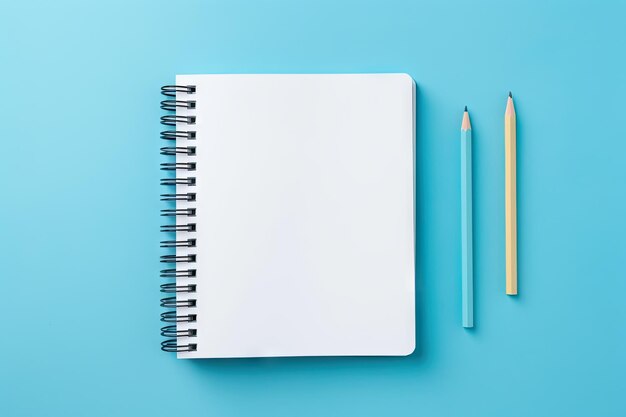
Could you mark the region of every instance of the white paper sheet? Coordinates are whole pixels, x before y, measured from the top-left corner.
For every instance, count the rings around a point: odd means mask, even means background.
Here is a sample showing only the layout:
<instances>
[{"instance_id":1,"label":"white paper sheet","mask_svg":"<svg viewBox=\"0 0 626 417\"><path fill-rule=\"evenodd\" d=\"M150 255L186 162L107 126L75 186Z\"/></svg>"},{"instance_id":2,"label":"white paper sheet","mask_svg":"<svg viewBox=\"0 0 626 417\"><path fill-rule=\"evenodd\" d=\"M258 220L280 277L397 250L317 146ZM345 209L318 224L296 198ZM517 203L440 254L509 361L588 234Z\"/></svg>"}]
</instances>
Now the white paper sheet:
<instances>
[{"instance_id":1,"label":"white paper sheet","mask_svg":"<svg viewBox=\"0 0 626 417\"><path fill-rule=\"evenodd\" d=\"M196 140L179 140L177 146L196 146L197 156L178 156L177 162L195 160L198 171L188 173L198 179L196 187L178 186L177 192L197 192L197 202L180 203L177 207L196 207L197 233L178 233L177 239L197 238L197 248L179 249L178 254L197 253L196 278L178 278L178 285L197 283L197 293L179 295L179 299L196 298L196 308L179 308L179 314L197 314L197 322L178 326L197 329L197 337L180 341L197 343L198 351L178 354L179 358L356 355L409 355L415 348L414 262L414 82L407 74L282 75L181 75L175 80L178 85L196 85L196 94L178 94L178 100L195 99L197 108L178 111L178 115L196 115L196 126L178 125L180 130L196 129Z\"/></svg>"}]
</instances>

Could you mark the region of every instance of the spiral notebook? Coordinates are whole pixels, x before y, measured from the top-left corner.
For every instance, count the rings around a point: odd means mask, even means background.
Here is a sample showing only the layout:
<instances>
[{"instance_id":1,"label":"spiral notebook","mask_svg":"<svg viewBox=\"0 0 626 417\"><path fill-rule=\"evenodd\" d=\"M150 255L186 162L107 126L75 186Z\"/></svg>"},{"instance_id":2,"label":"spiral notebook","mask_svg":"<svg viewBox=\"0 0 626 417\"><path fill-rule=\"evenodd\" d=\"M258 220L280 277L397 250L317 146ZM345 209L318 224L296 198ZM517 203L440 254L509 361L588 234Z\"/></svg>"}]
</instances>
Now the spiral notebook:
<instances>
[{"instance_id":1,"label":"spiral notebook","mask_svg":"<svg viewBox=\"0 0 626 417\"><path fill-rule=\"evenodd\" d=\"M414 241L414 144L415 82L406 74L283 74L269 75L177 75L175 85L162 87L165 132L160 133L166 144L162 149L163 218L162 293L164 350L176 352L179 358L227 358L240 357L409 355L415 348Z\"/></svg>"}]
</instances>

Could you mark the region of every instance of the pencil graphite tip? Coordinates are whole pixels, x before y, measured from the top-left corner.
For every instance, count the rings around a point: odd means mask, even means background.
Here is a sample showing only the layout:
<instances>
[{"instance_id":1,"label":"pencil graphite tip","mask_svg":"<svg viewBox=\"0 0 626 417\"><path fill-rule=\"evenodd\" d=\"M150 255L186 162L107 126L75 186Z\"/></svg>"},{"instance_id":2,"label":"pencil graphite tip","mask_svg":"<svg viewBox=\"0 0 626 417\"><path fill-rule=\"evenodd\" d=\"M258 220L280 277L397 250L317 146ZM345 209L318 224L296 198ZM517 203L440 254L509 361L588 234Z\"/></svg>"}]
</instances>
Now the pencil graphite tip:
<instances>
[{"instance_id":1,"label":"pencil graphite tip","mask_svg":"<svg viewBox=\"0 0 626 417\"><path fill-rule=\"evenodd\" d=\"M467 106L465 106L464 111L467 112L468 110Z\"/></svg>"},{"instance_id":2,"label":"pencil graphite tip","mask_svg":"<svg viewBox=\"0 0 626 417\"><path fill-rule=\"evenodd\" d=\"M510 90L508 96L508 97L512 98L512 94Z\"/></svg>"}]
</instances>

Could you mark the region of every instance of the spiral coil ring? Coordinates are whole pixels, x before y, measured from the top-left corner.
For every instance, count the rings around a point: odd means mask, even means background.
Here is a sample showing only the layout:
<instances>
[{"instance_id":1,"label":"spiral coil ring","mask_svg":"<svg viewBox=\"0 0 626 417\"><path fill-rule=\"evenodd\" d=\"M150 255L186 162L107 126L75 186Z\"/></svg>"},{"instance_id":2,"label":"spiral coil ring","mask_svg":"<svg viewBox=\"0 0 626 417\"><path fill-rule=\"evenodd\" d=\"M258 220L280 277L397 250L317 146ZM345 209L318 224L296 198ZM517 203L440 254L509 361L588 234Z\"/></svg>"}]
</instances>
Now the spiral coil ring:
<instances>
[{"instance_id":1,"label":"spiral coil ring","mask_svg":"<svg viewBox=\"0 0 626 417\"><path fill-rule=\"evenodd\" d=\"M162 284L161 287L160 291L164 293L177 293L181 292L190 293L196 292L196 285L194 284L182 285L177 285L174 283L169 283L165 284Z\"/></svg>"},{"instance_id":2,"label":"spiral coil ring","mask_svg":"<svg viewBox=\"0 0 626 417\"><path fill-rule=\"evenodd\" d=\"M173 131L162 131L160 134L161 139L167 140L171 140L184 139L192 140L196 138L196 132L194 131L180 131L177 130Z\"/></svg>"},{"instance_id":3,"label":"spiral coil ring","mask_svg":"<svg viewBox=\"0 0 626 417\"><path fill-rule=\"evenodd\" d=\"M163 248L184 247L195 247L196 245L196 239L187 239L185 240L179 240L161 241L161 247Z\"/></svg>"},{"instance_id":4,"label":"spiral coil ring","mask_svg":"<svg viewBox=\"0 0 626 417\"><path fill-rule=\"evenodd\" d=\"M176 311L168 311L161 314L161 321L171 323L195 322L197 318L196 314L177 315Z\"/></svg>"},{"instance_id":5,"label":"spiral coil ring","mask_svg":"<svg viewBox=\"0 0 626 417\"><path fill-rule=\"evenodd\" d=\"M161 93L165 96L172 97L176 97L176 94L180 92L185 93L192 94L196 92L196 88L197 87L193 86L166 85L161 87Z\"/></svg>"},{"instance_id":6,"label":"spiral coil ring","mask_svg":"<svg viewBox=\"0 0 626 417\"><path fill-rule=\"evenodd\" d=\"M182 154L191 156L195 155L196 150L196 146L189 146L185 147L163 147L160 149L161 155L169 155L174 156L178 154Z\"/></svg>"},{"instance_id":7,"label":"spiral coil ring","mask_svg":"<svg viewBox=\"0 0 626 417\"><path fill-rule=\"evenodd\" d=\"M190 343L188 344L178 344L178 338L174 339L171 339L161 342L161 349L166 352L192 352L197 350L197 344Z\"/></svg>"},{"instance_id":8,"label":"spiral coil ring","mask_svg":"<svg viewBox=\"0 0 626 417\"><path fill-rule=\"evenodd\" d=\"M177 193L175 194L161 194L161 201L186 201L191 202L196 200L196 193Z\"/></svg>"},{"instance_id":9,"label":"spiral coil ring","mask_svg":"<svg viewBox=\"0 0 626 417\"><path fill-rule=\"evenodd\" d=\"M161 263L195 263L196 261L196 255L161 255L160 260Z\"/></svg>"},{"instance_id":10,"label":"spiral coil ring","mask_svg":"<svg viewBox=\"0 0 626 417\"><path fill-rule=\"evenodd\" d=\"M162 225L161 228L161 232L175 232L179 231L186 232L195 232L196 230L196 224L194 223L188 223L190 224L168 225Z\"/></svg>"},{"instance_id":11,"label":"spiral coil ring","mask_svg":"<svg viewBox=\"0 0 626 417\"><path fill-rule=\"evenodd\" d=\"M170 115L166 115L161 117L161 124L169 126L175 126L180 123L181 124L193 125L196 121L196 116L184 116Z\"/></svg>"},{"instance_id":12,"label":"spiral coil ring","mask_svg":"<svg viewBox=\"0 0 626 417\"><path fill-rule=\"evenodd\" d=\"M173 185L183 185L194 186L196 181L196 177L189 177L185 178L167 178L161 179L160 185L166 186Z\"/></svg>"},{"instance_id":13,"label":"spiral coil ring","mask_svg":"<svg viewBox=\"0 0 626 417\"><path fill-rule=\"evenodd\" d=\"M161 103L161 109L169 111L175 111L179 108L190 109L195 109L196 105L196 102L192 100L162 100Z\"/></svg>"},{"instance_id":14,"label":"spiral coil ring","mask_svg":"<svg viewBox=\"0 0 626 417\"><path fill-rule=\"evenodd\" d=\"M161 336L168 338L161 343L161 350L168 352L192 352L198 350L193 338L197 337L197 329L186 327L197 321L197 315L193 313L198 300L187 295L197 292L197 284L183 282L189 279L194 280L197 272L195 268L182 269L178 265L196 263L196 254L188 251L193 251L197 243L195 223L179 224L175 222L161 226L160 231L164 233L176 233L176 239L161 240L160 247L175 252L161 255L160 263L173 265L160 271L160 278L177 281L161 284L160 292L172 295L160 300L160 306L169 309L161 314L161 321L172 324L161 328ZM190 192L188 187L196 187L196 177L192 176L178 175L178 171L196 171L196 163L193 159L196 155L196 146L192 146L196 139L196 130L191 130L196 123L196 115L181 114L173 114L161 116L161 124L174 127L174 130L165 130L160 133L160 139L176 142L174 146L165 146L160 148L161 155L175 157L176 161L160 163L161 171L172 171L177 175L159 180L162 186L177 188L173 192L161 194L161 201L176 202L177 208L161 209L161 216L174 220L180 217L195 217L197 208L187 206L196 201L196 193ZM191 99L196 92L196 86L188 85L166 85L161 88L161 93L168 98L161 101L161 109L168 111L185 113L196 108L196 101Z\"/></svg>"},{"instance_id":15,"label":"spiral coil ring","mask_svg":"<svg viewBox=\"0 0 626 417\"><path fill-rule=\"evenodd\" d=\"M161 298L161 307L171 308L184 307L196 307L196 300L194 299L181 300L177 300L175 296L171 297Z\"/></svg>"},{"instance_id":16,"label":"spiral coil ring","mask_svg":"<svg viewBox=\"0 0 626 417\"><path fill-rule=\"evenodd\" d=\"M168 325L170 326L165 326L161 328L161 335L165 337L182 337L186 336L191 337L196 335L197 333L195 329L182 330L178 330L175 325Z\"/></svg>"},{"instance_id":17,"label":"spiral coil ring","mask_svg":"<svg viewBox=\"0 0 626 417\"><path fill-rule=\"evenodd\" d=\"M194 163L161 163L161 170L175 171L180 170L195 171L196 169L196 164Z\"/></svg>"},{"instance_id":18,"label":"spiral coil ring","mask_svg":"<svg viewBox=\"0 0 626 417\"><path fill-rule=\"evenodd\" d=\"M162 209L161 212L161 216L184 216L193 217L196 215L196 211L197 210L189 208L191 209Z\"/></svg>"},{"instance_id":19,"label":"spiral coil ring","mask_svg":"<svg viewBox=\"0 0 626 417\"><path fill-rule=\"evenodd\" d=\"M181 270L173 269L164 269L160 271L160 277L165 278L191 277L195 277L196 275L196 270L194 269Z\"/></svg>"}]
</instances>

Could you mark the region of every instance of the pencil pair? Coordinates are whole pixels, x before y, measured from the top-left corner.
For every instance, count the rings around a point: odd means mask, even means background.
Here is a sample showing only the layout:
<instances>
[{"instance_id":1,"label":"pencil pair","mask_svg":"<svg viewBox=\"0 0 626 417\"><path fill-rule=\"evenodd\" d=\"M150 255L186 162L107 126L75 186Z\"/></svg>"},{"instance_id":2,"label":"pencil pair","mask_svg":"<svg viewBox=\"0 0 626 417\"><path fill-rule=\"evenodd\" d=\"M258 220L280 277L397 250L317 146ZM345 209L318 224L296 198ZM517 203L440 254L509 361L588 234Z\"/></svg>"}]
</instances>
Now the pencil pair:
<instances>
[{"instance_id":1,"label":"pencil pair","mask_svg":"<svg viewBox=\"0 0 626 417\"><path fill-rule=\"evenodd\" d=\"M463 115L461 130L461 229L462 248L461 270L462 292L462 327L472 328L474 324L473 264L472 195L472 130L468 110L466 105ZM505 146L505 233L506 275L506 295L517 295L517 235L516 212L516 117L512 95L509 91L505 113L505 132L504 136Z\"/></svg>"}]
</instances>

